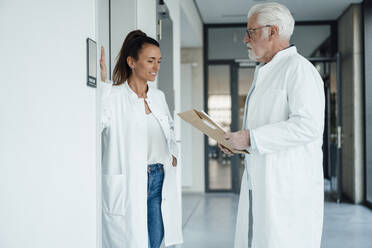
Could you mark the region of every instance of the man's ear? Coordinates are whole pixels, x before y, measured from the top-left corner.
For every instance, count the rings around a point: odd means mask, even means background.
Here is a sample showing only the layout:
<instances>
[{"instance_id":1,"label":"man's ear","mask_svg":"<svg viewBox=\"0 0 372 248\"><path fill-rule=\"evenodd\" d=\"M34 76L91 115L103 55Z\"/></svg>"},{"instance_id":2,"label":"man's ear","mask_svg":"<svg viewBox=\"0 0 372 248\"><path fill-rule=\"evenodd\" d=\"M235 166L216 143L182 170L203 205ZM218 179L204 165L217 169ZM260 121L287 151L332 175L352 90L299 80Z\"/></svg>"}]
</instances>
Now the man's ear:
<instances>
[{"instance_id":1,"label":"man's ear","mask_svg":"<svg viewBox=\"0 0 372 248\"><path fill-rule=\"evenodd\" d=\"M274 38L279 36L279 31L277 26L271 26L269 32L269 36L270 38Z\"/></svg>"}]
</instances>

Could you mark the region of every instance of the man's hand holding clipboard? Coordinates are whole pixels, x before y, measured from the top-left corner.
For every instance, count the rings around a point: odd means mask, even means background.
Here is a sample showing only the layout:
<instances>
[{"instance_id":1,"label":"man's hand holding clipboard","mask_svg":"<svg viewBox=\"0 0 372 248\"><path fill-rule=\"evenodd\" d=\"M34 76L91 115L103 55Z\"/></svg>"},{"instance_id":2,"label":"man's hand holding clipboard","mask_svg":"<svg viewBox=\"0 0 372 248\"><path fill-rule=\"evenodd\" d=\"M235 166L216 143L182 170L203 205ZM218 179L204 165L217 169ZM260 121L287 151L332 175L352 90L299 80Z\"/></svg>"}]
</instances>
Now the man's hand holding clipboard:
<instances>
[{"instance_id":1,"label":"man's hand holding clipboard","mask_svg":"<svg viewBox=\"0 0 372 248\"><path fill-rule=\"evenodd\" d=\"M212 139L216 140L220 148L225 152L224 150L228 151L227 154L248 154L249 152L245 149L234 149L234 144L230 143L229 140L234 134L227 132L207 114L203 111L199 111L192 109L193 110L186 111L178 114L183 120L189 123L196 128Z\"/></svg>"}]
</instances>

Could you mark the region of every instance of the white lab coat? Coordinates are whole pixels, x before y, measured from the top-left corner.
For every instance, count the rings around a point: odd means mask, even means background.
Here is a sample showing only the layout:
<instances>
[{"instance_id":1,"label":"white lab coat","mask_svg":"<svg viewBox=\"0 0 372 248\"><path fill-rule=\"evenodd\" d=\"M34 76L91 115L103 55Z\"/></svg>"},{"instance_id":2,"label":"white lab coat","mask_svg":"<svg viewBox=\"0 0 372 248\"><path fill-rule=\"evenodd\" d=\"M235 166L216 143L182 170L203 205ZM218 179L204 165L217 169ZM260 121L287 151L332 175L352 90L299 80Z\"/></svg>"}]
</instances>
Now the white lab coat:
<instances>
[{"instance_id":1,"label":"white lab coat","mask_svg":"<svg viewBox=\"0 0 372 248\"><path fill-rule=\"evenodd\" d=\"M278 52L269 63L257 67L255 73L255 89L249 93L250 97L246 103L243 127L250 129L257 149L250 149L251 154L246 156L245 161L246 167L242 181L238 214L235 239L235 248L248 248L249 196L248 188L252 188L253 235L252 248L320 248L323 218L323 191L322 146L324 123L324 108L325 104L323 82L318 72L310 62L298 54L294 46Z\"/></svg>"},{"instance_id":2,"label":"white lab coat","mask_svg":"<svg viewBox=\"0 0 372 248\"><path fill-rule=\"evenodd\" d=\"M147 212L147 132L144 99L137 96L126 83L119 86L113 86L108 83L102 83L102 113L101 117L102 129L102 172L103 244L103 248L148 248ZM162 192L162 203L161 207L164 225L164 244L168 246L183 242L182 231L181 200L180 193L177 187L176 167L171 166L172 156L179 157L173 130L173 121L170 115L163 92L149 87L146 101L153 114L160 124L167 140L169 155L169 160L163 165L165 173Z\"/></svg>"}]
</instances>

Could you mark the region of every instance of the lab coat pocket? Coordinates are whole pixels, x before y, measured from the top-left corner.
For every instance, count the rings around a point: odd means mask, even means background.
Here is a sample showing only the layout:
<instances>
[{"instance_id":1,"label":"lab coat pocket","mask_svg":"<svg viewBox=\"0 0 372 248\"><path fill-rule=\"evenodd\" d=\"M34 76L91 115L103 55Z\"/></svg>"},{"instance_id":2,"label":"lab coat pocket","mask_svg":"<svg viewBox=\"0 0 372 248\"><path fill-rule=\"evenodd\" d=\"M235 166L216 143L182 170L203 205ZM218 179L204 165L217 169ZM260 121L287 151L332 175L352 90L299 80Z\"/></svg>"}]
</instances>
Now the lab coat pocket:
<instances>
[{"instance_id":1,"label":"lab coat pocket","mask_svg":"<svg viewBox=\"0 0 372 248\"><path fill-rule=\"evenodd\" d=\"M103 212L108 213L106 214L125 216L125 203L124 205L125 197L125 188L124 184L125 180L124 175L103 175L102 180L102 196L103 202L102 204Z\"/></svg>"},{"instance_id":2,"label":"lab coat pocket","mask_svg":"<svg viewBox=\"0 0 372 248\"><path fill-rule=\"evenodd\" d=\"M286 92L284 90L276 89L267 89L263 95L262 102L263 108L263 112L269 118L268 122L273 123L286 120L288 115L288 104Z\"/></svg>"}]
</instances>

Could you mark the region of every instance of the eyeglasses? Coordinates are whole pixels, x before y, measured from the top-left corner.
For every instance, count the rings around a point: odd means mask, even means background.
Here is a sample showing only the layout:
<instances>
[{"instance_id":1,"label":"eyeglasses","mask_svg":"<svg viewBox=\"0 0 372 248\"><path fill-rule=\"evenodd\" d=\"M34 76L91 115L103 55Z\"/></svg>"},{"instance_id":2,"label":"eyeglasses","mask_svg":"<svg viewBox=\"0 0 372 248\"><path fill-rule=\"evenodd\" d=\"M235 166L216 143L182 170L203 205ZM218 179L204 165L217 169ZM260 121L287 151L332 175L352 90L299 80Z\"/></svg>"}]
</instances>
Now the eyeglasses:
<instances>
[{"instance_id":1,"label":"eyeglasses","mask_svg":"<svg viewBox=\"0 0 372 248\"><path fill-rule=\"evenodd\" d=\"M249 39L252 39L253 35L254 35L256 30L261 29L266 27L270 27L273 25L264 25L266 26L257 27L259 28L250 29L246 29L246 33Z\"/></svg>"}]
</instances>

